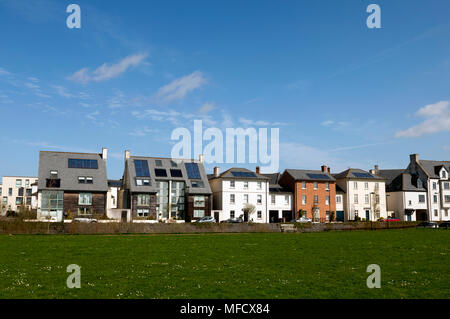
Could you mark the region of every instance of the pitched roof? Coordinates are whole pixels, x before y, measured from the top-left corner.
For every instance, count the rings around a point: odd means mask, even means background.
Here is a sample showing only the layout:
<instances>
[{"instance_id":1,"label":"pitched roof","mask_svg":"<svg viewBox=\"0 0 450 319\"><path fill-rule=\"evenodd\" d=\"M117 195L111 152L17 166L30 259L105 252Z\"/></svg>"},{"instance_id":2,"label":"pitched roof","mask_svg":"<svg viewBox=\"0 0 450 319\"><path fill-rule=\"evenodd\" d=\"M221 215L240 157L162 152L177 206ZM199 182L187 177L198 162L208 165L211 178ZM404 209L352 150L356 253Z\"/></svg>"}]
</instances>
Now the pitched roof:
<instances>
[{"instance_id":1,"label":"pitched roof","mask_svg":"<svg viewBox=\"0 0 450 319\"><path fill-rule=\"evenodd\" d=\"M333 174L333 176L337 179L354 179L361 180L359 179L368 180L384 180L384 178L377 176L374 175L365 170L354 168L350 168L338 174Z\"/></svg>"},{"instance_id":2,"label":"pitched roof","mask_svg":"<svg viewBox=\"0 0 450 319\"><path fill-rule=\"evenodd\" d=\"M336 193L345 193L345 192L340 186L336 184Z\"/></svg>"},{"instance_id":3,"label":"pitched roof","mask_svg":"<svg viewBox=\"0 0 450 319\"><path fill-rule=\"evenodd\" d=\"M126 160L124 176L126 176L124 186L132 192L152 193L156 193L158 190L156 183L158 181L178 181L186 183L186 193L191 194L211 194L211 190L203 163L197 160L164 158L160 157L152 157L130 156L130 158ZM136 176L135 160L141 160L147 162L149 173L150 176L146 177ZM186 164L190 163L195 164L198 168L199 178L189 178L188 171ZM146 186L137 186L136 179L146 179L150 180L150 185ZM200 187L194 187L192 182L201 181L204 185ZM156 176L156 170L162 170L157 173L163 173ZM182 175L176 175L180 173Z\"/></svg>"},{"instance_id":4,"label":"pitched roof","mask_svg":"<svg viewBox=\"0 0 450 319\"><path fill-rule=\"evenodd\" d=\"M386 185L390 184L396 178L406 170L404 169L387 169L385 170L378 170L378 175L386 180Z\"/></svg>"},{"instance_id":5,"label":"pitched roof","mask_svg":"<svg viewBox=\"0 0 450 319\"><path fill-rule=\"evenodd\" d=\"M108 186L113 187L122 187L123 183L123 181L121 180L108 180Z\"/></svg>"},{"instance_id":6,"label":"pitched roof","mask_svg":"<svg viewBox=\"0 0 450 319\"><path fill-rule=\"evenodd\" d=\"M94 192L92 191L105 192L108 190L107 179L106 160L103 159L101 154L83 153L58 152L48 151L41 151L39 155L39 166L38 189L43 190L84 191ZM69 168L69 159L91 160L97 161L97 168ZM51 178L50 171L57 171L57 177L60 181L60 188L50 188L46 186L46 180ZM93 181L92 184L80 184L78 181L78 177L92 177Z\"/></svg>"},{"instance_id":7,"label":"pitched roof","mask_svg":"<svg viewBox=\"0 0 450 319\"><path fill-rule=\"evenodd\" d=\"M287 169L286 168L285 173L289 174L291 177L298 181L321 181L325 182L330 181L335 181L335 179L331 174L327 172L323 172L320 170L309 170L291 169Z\"/></svg>"},{"instance_id":8,"label":"pitched roof","mask_svg":"<svg viewBox=\"0 0 450 319\"><path fill-rule=\"evenodd\" d=\"M243 180L262 180L267 181L270 179L262 174L258 174L253 171L249 170L250 169L234 167L229 169L225 171L217 177L216 178L213 174L211 178L209 179L222 178L232 179Z\"/></svg>"},{"instance_id":9,"label":"pitched roof","mask_svg":"<svg viewBox=\"0 0 450 319\"><path fill-rule=\"evenodd\" d=\"M439 178L439 173L442 167L446 167L445 168L449 173L450 171L450 161L441 161L423 160L419 160L419 163L430 177L433 178Z\"/></svg>"},{"instance_id":10,"label":"pitched roof","mask_svg":"<svg viewBox=\"0 0 450 319\"><path fill-rule=\"evenodd\" d=\"M426 191L422 183L422 187L417 187L420 186L418 182L418 177L411 174L403 169L392 169L388 170L379 170L378 174L386 179L386 191L390 192L401 191Z\"/></svg>"},{"instance_id":11,"label":"pitched roof","mask_svg":"<svg viewBox=\"0 0 450 319\"><path fill-rule=\"evenodd\" d=\"M260 174L262 175L268 178L269 178L269 185L278 185L278 182L280 177L280 173L278 171L277 173L267 174Z\"/></svg>"}]
</instances>

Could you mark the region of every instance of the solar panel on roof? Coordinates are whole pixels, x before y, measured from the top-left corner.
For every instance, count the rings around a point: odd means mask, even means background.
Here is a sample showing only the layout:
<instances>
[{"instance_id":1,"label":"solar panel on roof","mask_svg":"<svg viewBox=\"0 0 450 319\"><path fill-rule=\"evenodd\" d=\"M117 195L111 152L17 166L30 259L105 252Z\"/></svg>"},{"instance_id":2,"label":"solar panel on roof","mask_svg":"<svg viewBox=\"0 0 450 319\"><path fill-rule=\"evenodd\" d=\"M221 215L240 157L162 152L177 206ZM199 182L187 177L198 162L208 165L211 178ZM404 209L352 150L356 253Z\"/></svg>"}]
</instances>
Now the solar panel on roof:
<instances>
[{"instance_id":1,"label":"solar panel on roof","mask_svg":"<svg viewBox=\"0 0 450 319\"><path fill-rule=\"evenodd\" d=\"M155 169L155 176L160 177L167 177L167 173L166 169Z\"/></svg>"},{"instance_id":2,"label":"solar panel on roof","mask_svg":"<svg viewBox=\"0 0 450 319\"><path fill-rule=\"evenodd\" d=\"M322 174L315 174L307 173L309 174L305 174L310 178L312 179L325 180L330 180L330 177L328 175Z\"/></svg>"},{"instance_id":3,"label":"solar panel on roof","mask_svg":"<svg viewBox=\"0 0 450 319\"><path fill-rule=\"evenodd\" d=\"M181 177L179 178L183 177L182 172L180 169L170 169L171 177Z\"/></svg>"},{"instance_id":4,"label":"solar panel on roof","mask_svg":"<svg viewBox=\"0 0 450 319\"><path fill-rule=\"evenodd\" d=\"M68 167L71 168L75 168L94 169L98 169L98 164L97 160L85 159L68 159Z\"/></svg>"},{"instance_id":5,"label":"solar panel on roof","mask_svg":"<svg viewBox=\"0 0 450 319\"><path fill-rule=\"evenodd\" d=\"M185 163L185 166L188 176L189 179L201 179L201 177L199 169L197 163Z\"/></svg>"},{"instance_id":6,"label":"solar panel on roof","mask_svg":"<svg viewBox=\"0 0 450 319\"><path fill-rule=\"evenodd\" d=\"M135 169L136 173L136 176L141 177L150 177L149 169L147 160L134 160Z\"/></svg>"},{"instance_id":7,"label":"solar panel on roof","mask_svg":"<svg viewBox=\"0 0 450 319\"><path fill-rule=\"evenodd\" d=\"M368 173L363 173L353 172L355 173L351 173L356 177L361 178L374 178L373 175L372 175Z\"/></svg>"},{"instance_id":8,"label":"solar panel on roof","mask_svg":"<svg viewBox=\"0 0 450 319\"><path fill-rule=\"evenodd\" d=\"M255 178L257 177L255 173L251 172L237 172L235 171L230 173L235 177L240 177Z\"/></svg>"}]
</instances>

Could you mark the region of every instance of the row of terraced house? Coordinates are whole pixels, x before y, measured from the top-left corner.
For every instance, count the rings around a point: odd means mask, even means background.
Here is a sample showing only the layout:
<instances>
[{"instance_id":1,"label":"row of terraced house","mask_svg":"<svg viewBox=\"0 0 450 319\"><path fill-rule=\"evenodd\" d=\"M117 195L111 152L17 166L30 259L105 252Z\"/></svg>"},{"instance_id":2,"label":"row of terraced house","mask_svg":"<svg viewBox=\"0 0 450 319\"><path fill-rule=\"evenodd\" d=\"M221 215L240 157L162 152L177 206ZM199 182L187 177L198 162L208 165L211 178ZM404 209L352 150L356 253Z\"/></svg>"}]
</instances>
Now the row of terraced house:
<instances>
[{"instance_id":1,"label":"row of terraced house","mask_svg":"<svg viewBox=\"0 0 450 319\"><path fill-rule=\"evenodd\" d=\"M394 218L406 221L427 220L433 221L450 220L450 161L420 160L417 154L410 155L410 163L406 169L380 169L377 165L369 171L351 168L339 173L332 173L330 168L324 165L319 170L287 169L282 173L264 174L256 167L254 171L244 168L232 168L221 172L219 167L215 167L212 174L206 174L202 155L198 160L135 156L125 150L123 175L121 180L108 180L107 173L108 150L104 148L100 154L84 153L40 151L38 177L5 176L0 187L2 215L25 208L37 210L37 219L48 220L59 220L80 217L121 220L125 222L140 221L190 222L206 216L214 216L217 222L241 216L247 221L269 223L293 220L303 216L315 222L350 221L357 220L376 221L381 219ZM250 215L242 209L250 203L254 208Z\"/></svg>"}]
</instances>

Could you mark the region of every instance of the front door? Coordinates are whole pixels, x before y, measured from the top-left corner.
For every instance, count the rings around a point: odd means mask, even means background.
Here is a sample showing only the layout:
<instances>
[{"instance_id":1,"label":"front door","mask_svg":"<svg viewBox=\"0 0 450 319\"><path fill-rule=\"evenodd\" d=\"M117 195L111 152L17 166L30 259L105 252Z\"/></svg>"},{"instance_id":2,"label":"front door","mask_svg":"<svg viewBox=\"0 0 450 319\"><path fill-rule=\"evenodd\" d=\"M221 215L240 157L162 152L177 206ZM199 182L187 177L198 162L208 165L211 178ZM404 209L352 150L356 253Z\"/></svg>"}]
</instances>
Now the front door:
<instances>
[{"instance_id":1,"label":"front door","mask_svg":"<svg viewBox=\"0 0 450 319\"><path fill-rule=\"evenodd\" d=\"M127 221L127 211L122 211L121 216L121 221L124 223L128 222Z\"/></svg>"},{"instance_id":2,"label":"front door","mask_svg":"<svg viewBox=\"0 0 450 319\"><path fill-rule=\"evenodd\" d=\"M219 223L219 216L220 218L219 213L220 212L216 211L214 213L214 217L217 223L218 221Z\"/></svg>"},{"instance_id":3,"label":"front door","mask_svg":"<svg viewBox=\"0 0 450 319\"><path fill-rule=\"evenodd\" d=\"M368 210L366 210L366 221L369 221L370 219L370 211Z\"/></svg>"}]
</instances>

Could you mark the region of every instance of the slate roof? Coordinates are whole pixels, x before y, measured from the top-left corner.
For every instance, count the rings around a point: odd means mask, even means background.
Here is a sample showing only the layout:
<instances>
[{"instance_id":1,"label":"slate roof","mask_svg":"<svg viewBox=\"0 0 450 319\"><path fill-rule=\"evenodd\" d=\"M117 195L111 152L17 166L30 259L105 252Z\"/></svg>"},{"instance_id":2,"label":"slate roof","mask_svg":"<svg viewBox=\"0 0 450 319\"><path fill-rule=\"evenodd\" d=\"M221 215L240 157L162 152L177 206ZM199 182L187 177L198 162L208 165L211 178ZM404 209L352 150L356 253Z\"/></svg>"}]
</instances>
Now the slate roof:
<instances>
[{"instance_id":1,"label":"slate roof","mask_svg":"<svg viewBox=\"0 0 450 319\"><path fill-rule=\"evenodd\" d=\"M157 193L156 181L184 181L186 184L186 194L212 194L203 163L197 160L178 159L155 157L150 157L130 156L131 157L125 161L125 168L126 172L123 174L128 177L125 179L124 186L132 192L151 193ZM140 179L149 179L151 185L147 186L136 186L136 178L135 160L142 160L147 161L150 174L150 177L137 177ZM200 179L189 179L185 164L187 163L197 163L200 175ZM166 169L167 177L155 176L155 169ZM170 169L181 170L182 177L172 177ZM196 188L191 186L193 181L203 181L203 187ZM157 166L157 162L160 162L161 166Z\"/></svg>"},{"instance_id":2,"label":"slate roof","mask_svg":"<svg viewBox=\"0 0 450 319\"><path fill-rule=\"evenodd\" d=\"M122 180L108 180L108 186L113 187L122 187L123 183L122 184Z\"/></svg>"},{"instance_id":3,"label":"slate roof","mask_svg":"<svg viewBox=\"0 0 450 319\"><path fill-rule=\"evenodd\" d=\"M309 170L291 169L287 169L286 168L285 173L289 174L291 177L298 181L324 181L322 182L331 181L335 181L336 179L331 174L327 172L323 172L320 170ZM325 175L329 178L327 179L323 179L315 178L307 174L314 174Z\"/></svg>"},{"instance_id":4,"label":"slate roof","mask_svg":"<svg viewBox=\"0 0 450 319\"><path fill-rule=\"evenodd\" d=\"M443 166L446 168L447 172L450 172L450 161L441 161L423 160L419 160L419 164L423 167L426 173L432 178L439 178L439 172Z\"/></svg>"},{"instance_id":5,"label":"slate roof","mask_svg":"<svg viewBox=\"0 0 450 319\"><path fill-rule=\"evenodd\" d=\"M336 184L336 193L345 193L345 192L340 186Z\"/></svg>"},{"instance_id":6,"label":"slate roof","mask_svg":"<svg viewBox=\"0 0 450 319\"><path fill-rule=\"evenodd\" d=\"M417 177L412 175L407 171L402 169L392 169L390 170L379 170L378 174L386 179L386 191L390 192L401 191L426 191L425 187L418 188Z\"/></svg>"},{"instance_id":7,"label":"slate roof","mask_svg":"<svg viewBox=\"0 0 450 319\"><path fill-rule=\"evenodd\" d=\"M283 193L288 194L292 194L292 192L288 189L281 186L278 182L281 176L281 174L279 173L274 173L270 174L260 174L262 175L268 178L269 178L269 193L278 193L282 194Z\"/></svg>"},{"instance_id":8,"label":"slate roof","mask_svg":"<svg viewBox=\"0 0 450 319\"><path fill-rule=\"evenodd\" d=\"M103 161L102 154L90 153L55 152L53 151L41 151L39 155L38 188L39 191L44 190L80 191L87 191L92 192L96 191L101 192L107 192L108 188L107 181L107 177L106 160ZM98 169L76 168L69 168L68 163L68 159L80 159L97 160L98 165ZM58 179L60 179L60 188L52 188L46 187L46 180L51 178L50 172L54 170L58 172ZM81 176L93 178L93 184L79 184L77 178Z\"/></svg>"},{"instance_id":9,"label":"slate roof","mask_svg":"<svg viewBox=\"0 0 450 319\"><path fill-rule=\"evenodd\" d=\"M280 173L274 173L270 174L260 174L262 175L268 178L269 178L269 185L278 185L278 182L280 177Z\"/></svg>"},{"instance_id":10,"label":"slate roof","mask_svg":"<svg viewBox=\"0 0 450 319\"><path fill-rule=\"evenodd\" d=\"M262 174L258 174L253 171L250 170L245 168L240 168L234 167L236 168L231 168L227 170L222 173L217 177L216 178L213 174L210 178L211 179L222 178L240 180L258 180L269 181L269 178L265 176ZM233 172L254 174L253 175L255 176L249 177L240 176L238 177L233 175Z\"/></svg>"},{"instance_id":11,"label":"slate roof","mask_svg":"<svg viewBox=\"0 0 450 319\"><path fill-rule=\"evenodd\" d=\"M342 179L365 180L384 180L384 178L377 176L374 175L367 171L361 169L351 168L350 168L340 173L334 174L333 173L334 178L338 179ZM367 177L359 177L354 174L367 174Z\"/></svg>"}]
</instances>

